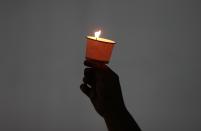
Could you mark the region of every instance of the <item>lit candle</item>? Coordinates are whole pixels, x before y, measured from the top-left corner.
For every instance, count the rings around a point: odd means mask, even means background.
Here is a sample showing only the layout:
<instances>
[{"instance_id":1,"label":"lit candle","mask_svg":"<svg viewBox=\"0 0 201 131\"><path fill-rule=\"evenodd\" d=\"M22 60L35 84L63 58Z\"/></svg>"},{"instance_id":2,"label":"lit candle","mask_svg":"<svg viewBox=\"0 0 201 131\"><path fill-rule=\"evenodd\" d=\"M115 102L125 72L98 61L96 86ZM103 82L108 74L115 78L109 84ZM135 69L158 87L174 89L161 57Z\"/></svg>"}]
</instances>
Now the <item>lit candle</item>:
<instances>
[{"instance_id":1,"label":"lit candle","mask_svg":"<svg viewBox=\"0 0 201 131\"><path fill-rule=\"evenodd\" d=\"M112 50L114 46L115 42L111 40L103 38L100 38L101 30L100 30L96 32L95 31L94 36L87 36L87 40L86 55L86 59L89 60L97 61L107 64L105 63L109 63L112 53Z\"/></svg>"}]
</instances>

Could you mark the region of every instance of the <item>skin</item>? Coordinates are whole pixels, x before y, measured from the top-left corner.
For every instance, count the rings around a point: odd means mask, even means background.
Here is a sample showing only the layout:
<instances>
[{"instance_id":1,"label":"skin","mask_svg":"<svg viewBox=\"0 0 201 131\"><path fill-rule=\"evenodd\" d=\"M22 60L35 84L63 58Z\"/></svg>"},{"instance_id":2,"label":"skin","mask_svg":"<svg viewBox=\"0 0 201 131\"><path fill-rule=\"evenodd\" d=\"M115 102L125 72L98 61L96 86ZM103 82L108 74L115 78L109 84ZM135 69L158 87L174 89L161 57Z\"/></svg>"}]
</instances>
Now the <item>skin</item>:
<instances>
[{"instance_id":1,"label":"skin","mask_svg":"<svg viewBox=\"0 0 201 131\"><path fill-rule=\"evenodd\" d=\"M105 121L108 128L108 131L140 131L139 127L135 121L126 108L125 104L124 103L122 95L121 88L118 75L113 71L106 65L105 64L92 61L85 61L84 64L88 68L85 68L84 73L83 84L81 84L80 88L83 92L83 93L87 95L91 101L95 109L100 116L102 116Z\"/></svg>"}]
</instances>

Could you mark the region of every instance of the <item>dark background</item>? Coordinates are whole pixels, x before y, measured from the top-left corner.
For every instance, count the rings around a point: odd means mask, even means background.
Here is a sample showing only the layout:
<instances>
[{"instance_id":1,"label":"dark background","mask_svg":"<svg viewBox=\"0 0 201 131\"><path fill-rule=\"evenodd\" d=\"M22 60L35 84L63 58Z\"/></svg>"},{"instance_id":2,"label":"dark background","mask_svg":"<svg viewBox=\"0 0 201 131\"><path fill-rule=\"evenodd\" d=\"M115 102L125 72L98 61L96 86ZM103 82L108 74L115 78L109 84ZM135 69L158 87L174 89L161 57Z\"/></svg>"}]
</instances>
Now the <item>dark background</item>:
<instances>
[{"instance_id":1,"label":"dark background","mask_svg":"<svg viewBox=\"0 0 201 131\"><path fill-rule=\"evenodd\" d=\"M106 127L104 121L94 110L88 99L79 89L82 80L84 67L83 62L85 54L85 35L92 34L97 29L101 29L103 33L102 37L109 38L117 42L116 46L113 52L113 56L109 66L119 74L121 82L124 98L128 109L141 127L143 131L201 131L201 2L198 0L91 0L66 0L44 1L40 0L26 1L19 0L7 1L1 0L0 3L0 131L7 131L106 131Z\"/></svg>"}]
</instances>

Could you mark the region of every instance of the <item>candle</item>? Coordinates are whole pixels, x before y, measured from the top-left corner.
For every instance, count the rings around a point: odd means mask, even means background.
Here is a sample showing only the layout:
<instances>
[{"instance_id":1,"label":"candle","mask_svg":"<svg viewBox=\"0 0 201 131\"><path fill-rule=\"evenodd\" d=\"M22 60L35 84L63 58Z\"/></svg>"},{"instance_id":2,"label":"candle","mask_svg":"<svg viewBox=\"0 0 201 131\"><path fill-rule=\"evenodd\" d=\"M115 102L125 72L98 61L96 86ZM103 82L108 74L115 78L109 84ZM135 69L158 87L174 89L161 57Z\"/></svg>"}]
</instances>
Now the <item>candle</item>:
<instances>
[{"instance_id":1,"label":"candle","mask_svg":"<svg viewBox=\"0 0 201 131\"><path fill-rule=\"evenodd\" d=\"M101 31L100 30L96 32L95 31L94 36L87 36L87 40L86 55L86 59L89 60L101 62L106 64L109 63L112 53L112 52L115 42L111 40L103 38L100 38Z\"/></svg>"}]
</instances>

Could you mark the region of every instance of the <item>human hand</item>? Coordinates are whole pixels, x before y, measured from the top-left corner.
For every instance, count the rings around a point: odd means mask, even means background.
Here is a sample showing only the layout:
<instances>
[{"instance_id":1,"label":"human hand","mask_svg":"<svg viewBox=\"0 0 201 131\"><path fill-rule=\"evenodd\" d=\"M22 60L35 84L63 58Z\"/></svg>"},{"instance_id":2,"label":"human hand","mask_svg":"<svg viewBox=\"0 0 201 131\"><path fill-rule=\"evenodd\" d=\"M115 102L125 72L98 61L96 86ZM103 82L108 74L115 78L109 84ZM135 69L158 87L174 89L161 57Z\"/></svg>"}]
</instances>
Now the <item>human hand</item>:
<instances>
[{"instance_id":1,"label":"human hand","mask_svg":"<svg viewBox=\"0 0 201 131\"><path fill-rule=\"evenodd\" d=\"M121 89L118 75L113 71L106 65L104 64L91 61L85 61L84 64L85 66L89 66L84 70L84 75L83 82L84 82L80 87L83 92L89 97L96 110L102 117L106 117L109 115L116 115L113 113L120 113L125 110L125 107L121 91Z\"/></svg>"}]
</instances>

